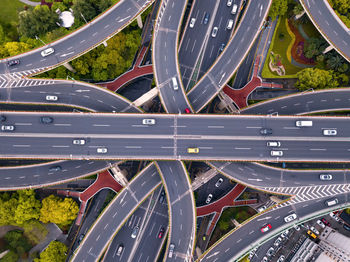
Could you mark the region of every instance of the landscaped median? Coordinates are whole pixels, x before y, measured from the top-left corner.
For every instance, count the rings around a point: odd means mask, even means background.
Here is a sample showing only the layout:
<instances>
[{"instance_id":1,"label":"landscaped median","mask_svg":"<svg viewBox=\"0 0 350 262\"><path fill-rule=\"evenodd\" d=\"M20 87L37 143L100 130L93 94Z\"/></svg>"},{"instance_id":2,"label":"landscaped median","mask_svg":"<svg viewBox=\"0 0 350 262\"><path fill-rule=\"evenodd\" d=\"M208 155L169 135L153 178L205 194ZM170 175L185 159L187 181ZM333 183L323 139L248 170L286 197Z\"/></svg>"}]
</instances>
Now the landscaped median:
<instances>
[{"instance_id":1,"label":"landscaped median","mask_svg":"<svg viewBox=\"0 0 350 262\"><path fill-rule=\"evenodd\" d=\"M335 12L340 19L344 24L346 27L350 29L350 1L334 0L328 0L328 2Z\"/></svg>"}]
</instances>

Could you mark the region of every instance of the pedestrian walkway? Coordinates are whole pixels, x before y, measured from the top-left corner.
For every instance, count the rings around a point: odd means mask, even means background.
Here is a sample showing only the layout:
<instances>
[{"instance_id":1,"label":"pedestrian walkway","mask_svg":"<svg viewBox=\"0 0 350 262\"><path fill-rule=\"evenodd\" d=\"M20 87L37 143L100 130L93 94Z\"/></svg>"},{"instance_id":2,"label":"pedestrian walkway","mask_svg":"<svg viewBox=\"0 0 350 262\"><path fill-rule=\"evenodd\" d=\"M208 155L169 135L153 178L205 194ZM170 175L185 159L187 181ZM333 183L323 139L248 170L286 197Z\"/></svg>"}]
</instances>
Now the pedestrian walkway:
<instances>
[{"instance_id":1,"label":"pedestrian walkway","mask_svg":"<svg viewBox=\"0 0 350 262\"><path fill-rule=\"evenodd\" d=\"M230 192L220 199L210 204L203 206L197 208L197 217L204 216L214 213L214 216L208 229L206 235L210 235L215 227L215 226L225 207L240 206L253 204L257 203L257 199L249 200L236 200L244 191L247 188L243 185L239 184L237 184Z\"/></svg>"},{"instance_id":2,"label":"pedestrian walkway","mask_svg":"<svg viewBox=\"0 0 350 262\"><path fill-rule=\"evenodd\" d=\"M81 222L87 205L88 200L101 190L105 188L108 188L116 192L119 192L123 187L119 184L108 170L104 170L97 175L97 178L93 184L92 184L86 189L82 192L73 191L67 190L57 190L57 194L66 196L67 197L75 197L79 199L81 203L78 215L75 222L76 225L80 225Z\"/></svg>"},{"instance_id":3,"label":"pedestrian walkway","mask_svg":"<svg viewBox=\"0 0 350 262\"><path fill-rule=\"evenodd\" d=\"M258 75L258 73L260 62L260 56L258 56L255 61L252 79L243 87L240 89L234 89L227 85L223 88L224 93L230 97L238 108L241 109L248 106L248 98L249 94L253 92L256 88L260 87L279 88L283 88L283 85L274 83L264 82L262 80Z\"/></svg>"},{"instance_id":4,"label":"pedestrian walkway","mask_svg":"<svg viewBox=\"0 0 350 262\"><path fill-rule=\"evenodd\" d=\"M140 51L132 68L132 69L124 73L111 82L98 83L98 85L102 86L114 92L118 90L133 80L134 80L140 77L153 74L153 69L152 65L141 65L148 48L147 46L143 46Z\"/></svg>"}]
</instances>

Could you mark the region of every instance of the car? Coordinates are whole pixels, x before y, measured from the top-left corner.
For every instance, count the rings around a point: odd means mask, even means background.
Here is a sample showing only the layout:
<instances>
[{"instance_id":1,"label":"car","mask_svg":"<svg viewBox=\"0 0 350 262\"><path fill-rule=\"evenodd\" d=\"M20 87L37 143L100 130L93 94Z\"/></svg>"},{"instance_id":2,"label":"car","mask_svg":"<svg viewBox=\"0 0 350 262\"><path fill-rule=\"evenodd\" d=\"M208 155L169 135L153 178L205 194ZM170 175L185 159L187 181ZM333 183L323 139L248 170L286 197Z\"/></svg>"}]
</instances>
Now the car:
<instances>
[{"instance_id":1,"label":"car","mask_svg":"<svg viewBox=\"0 0 350 262\"><path fill-rule=\"evenodd\" d=\"M287 230L283 232L280 236L283 238L287 238L289 233L289 232L288 228Z\"/></svg>"},{"instance_id":2,"label":"car","mask_svg":"<svg viewBox=\"0 0 350 262\"><path fill-rule=\"evenodd\" d=\"M343 226L344 229L350 231L350 226L349 226L345 224Z\"/></svg>"},{"instance_id":3,"label":"car","mask_svg":"<svg viewBox=\"0 0 350 262\"><path fill-rule=\"evenodd\" d=\"M207 24L209 22L210 14L209 13L205 13L204 16L203 24Z\"/></svg>"},{"instance_id":4,"label":"car","mask_svg":"<svg viewBox=\"0 0 350 262\"><path fill-rule=\"evenodd\" d=\"M142 122L143 125L154 125L156 122L156 120L154 119L143 119Z\"/></svg>"},{"instance_id":5,"label":"car","mask_svg":"<svg viewBox=\"0 0 350 262\"><path fill-rule=\"evenodd\" d=\"M58 99L58 97L53 95L47 95L46 98L47 101L57 101Z\"/></svg>"},{"instance_id":6,"label":"car","mask_svg":"<svg viewBox=\"0 0 350 262\"><path fill-rule=\"evenodd\" d=\"M97 153L99 153L103 154L107 153L108 150L106 149L108 148L102 147L98 148L97 149Z\"/></svg>"},{"instance_id":7,"label":"car","mask_svg":"<svg viewBox=\"0 0 350 262\"><path fill-rule=\"evenodd\" d=\"M86 143L85 139L74 139L73 142L74 145L84 145Z\"/></svg>"},{"instance_id":8,"label":"car","mask_svg":"<svg viewBox=\"0 0 350 262\"><path fill-rule=\"evenodd\" d=\"M137 226L135 226L132 231L131 238L136 238L137 235L139 231L139 227Z\"/></svg>"},{"instance_id":9,"label":"car","mask_svg":"<svg viewBox=\"0 0 350 262\"><path fill-rule=\"evenodd\" d=\"M232 5L233 1L234 0L228 0L227 2L227 6L230 7Z\"/></svg>"},{"instance_id":10,"label":"car","mask_svg":"<svg viewBox=\"0 0 350 262\"><path fill-rule=\"evenodd\" d=\"M0 122L2 122L6 121L6 116L2 115L0 115Z\"/></svg>"},{"instance_id":11,"label":"car","mask_svg":"<svg viewBox=\"0 0 350 262\"><path fill-rule=\"evenodd\" d=\"M327 181L332 180L332 175L327 173L323 173L319 175L319 179L322 180L326 180Z\"/></svg>"},{"instance_id":12,"label":"car","mask_svg":"<svg viewBox=\"0 0 350 262\"><path fill-rule=\"evenodd\" d=\"M214 38L217 36L218 28L219 27L213 27L212 34L210 35Z\"/></svg>"},{"instance_id":13,"label":"car","mask_svg":"<svg viewBox=\"0 0 350 262\"><path fill-rule=\"evenodd\" d=\"M62 169L62 167L58 165L59 166L53 166L49 168L50 173L51 172L55 172L63 170Z\"/></svg>"},{"instance_id":14,"label":"car","mask_svg":"<svg viewBox=\"0 0 350 262\"><path fill-rule=\"evenodd\" d=\"M40 122L44 124L49 124L53 122L53 118L48 116L44 116L40 117Z\"/></svg>"},{"instance_id":15,"label":"car","mask_svg":"<svg viewBox=\"0 0 350 262\"><path fill-rule=\"evenodd\" d=\"M267 262L268 260L269 259L265 256L264 258L263 256L262 262Z\"/></svg>"},{"instance_id":16,"label":"car","mask_svg":"<svg viewBox=\"0 0 350 262\"><path fill-rule=\"evenodd\" d=\"M78 240L78 244L82 241L85 236L85 234L81 234Z\"/></svg>"},{"instance_id":17,"label":"car","mask_svg":"<svg viewBox=\"0 0 350 262\"><path fill-rule=\"evenodd\" d=\"M234 22L232 19L229 19L226 25L226 29L229 30L231 30L233 28Z\"/></svg>"},{"instance_id":18,"label":"car","mask_svg":"<svg viewBox=\"0 0 350 262\"><path fill-rule=\"evenodd\" d=\"M333 199L326 200L325 203L327 206L333 206L337 204L338 204L338 199L337 198L333 198Z\"/></svg>"},{"instance_id":19,"label":"car","mask_svg":"<svg viewBox=\"0 0 350 262\"><path fill-rule=\"evenodd\" d=\"M337 134L337 130L335 129L324 129L323 131L323 135L328 136L336 136Z\"/></svg>"},{"instance_id":20,"label":"car","mask_svg":"<svg viewBox=\"0 0 350 262\"><path fill-rule=\"evenodd\" d=\"M309 236L315 239L318 237L310 230L308 230L307 233Z\"/></svg>"},{"instance_id":21,"label":"car","mask_svg":"<svg viewBox=\"0 0 350 262\"><path fill-rule=\"evenodd\" d=\"M269 258L270 257L273 255L274 251L275 251L273 247L270 247L267 252L266 254Z\"/></svg>"},{"instance_id":22,"label":"car","mask_svg":"<svg viewBox=\"0 0 350 262\"><path fill-rule=\"evenodd\" d=\"M220 53L224 50L225 46L225 45L226 44L222 43L219 49L219 53Z\"/></svg>"},{"instance_id":23,"label":"car","mask_svg":"<svg viewBox=\"0 0 350 262\"><path fill-rule=\"evenodd\" d=\"M284 216L284 221L287 223L292 221L296 219L297 217L298 216L294 213L289 215L285 217Z\"/></svg>"},{"instance_id":24,"label":"car","mask_svg":"<svg viewBox=\"0 0 350 262\"><path fill-rule=\"evenodd\" d=\"M272 129L270 128L261 128L260 130L260 134L263 135L271 135L272 133Z\"/></svg>"},{"instance_id":25,"label":"car","mask_svg":"<svg viewBox=\"0 0 350 262\"><path fill-rule=\"evenodd\" d=\"M320 234L318 230L313 226L309 229L312 231L317 235L319 235Z\"/></svg>"},{"instance_id":26,"label":"car","mask_svg":"<svg viewBox=\"0 0 350 262\"><path fill-rule=\"evenodd\" d=\"M187 114L190 114L191 112L192 111L188 108L185 108L185 111L183 111Z\"/></svg>"},{"instance_id":27,"label":"car","mask_svg":"<svg viewBox=\"0 0 350 262\"><path fill-rule=\"evenodd\" d=\"M300 226L298 225L294 225L294 229L297 231L300 231Z\"/></svg>"},{"instance_id":28,"label":"car","mask_svg":"<svg viewBox=\"0 0 350 262\"><path fill-rule=\"evenodd\" d=\"M264 233L268 231L272 228L271 225L272 224L267 224L265 225L261 228L261 232Z\"/></svg>"},{"instance_id":29,"label":"car","mask_svg":"<svg viewBox=\"0 0 350 262\"><path fill-rule=\"evenodd\" d=\"M187 148L187 152L191 154L191 153L195 153L195 154L199 153L199 148Z\"/></svg>"},{"instance_id":30,"label":"car","mask_svg":"<svg viewBox=\"0 0 350 262\"><path fill-rule=\"evenodd\" d=\"M332 218L338 222L340 221L339 217L333 212L332 212L329 214L331 218Z\"/></svg>"},{"instance_id":31,"label":"car","mask_svg":"<svg viewBox=\"0 0 350 262\"><path fill-rule=\"evenodd\" d=\"M274 246L278 247L282 242L282 238L280 237L279 237L275 240L274 245Z\"/></svg>"},{"instance_id":32,"label":"car","mask_svg":"<svg viewBox=\"0 0 350 262\"><path fill-rule=\"evenodd\" d=\"M117 249L116 255L118 256L122 256L121 255L124 249L124 245L122 244L120 244Z\"/></svg>"},{"instance_id":33,"label":"car","mask_svg":"<svg viewBox=\"0 0 350 262\"><path fill-rule=\"evenodd\" d=\"M165 192L166 191L162 190L159 198L159 202L162 203L164 202L165 196Z\"/></svg>"},{"instance_id":34,"label":"car","mask_svg":"<svg viewBox=\"0 0 350 262\"><path fill-rule=\"evenodd\" d=\"M321 220L317 220L316 222L321 228L325 228L326 226Z\"/></svg>"},{"instance_id":35,"label":"car","mask_svg":"<svg viewBox=\"0 0 350 262\"><path fill-rule=\"evenodd\" d=\"M2 125L1 128L2 131L14 131L15 130L15 126L13 125Z\"/></svg>"},{"instance_id":36,"label":"car","mask_svg":"<svg viewBox=\"0 0 350 262\"><path fill-rule=\"evenodd\" d=\"M165 227L161 227L160 231L159 232L157 237L159 238L157 239L161 239L163 237L165 229L163 228Z\"/></svg>"},{"instance_id":37,"label":"car","mask_svg":"<svg viewBox=\"0 0 350 262\"><path fill-rule=\"evenodd\" d=\"M324 218L321 219L321 220L326 226L330 226L330 223Z\"/></svg>"},{"instance_id":38,"label":"car","mask_svg":"<svg viewBox=\"0 0 350 262\"><path fill-rule=\"evenodd\" d=\"M223 182L223 178L219 178L215 184L215 187L219 187L222 183Z\"/></svg>"},{"instance_id":39,"label":"car","mask_svg":"<svg viewBox=\"0 0 350 262\"><path fill-rule=\"evenodd\" d=\"M267 208L264 204L264 206L258 208L258 212L262 212Z\"/></svg>"},{"instance_id":40,"label":"car","mask_svg":"<svg viewBox=\"0 0 350 262\"><path fill-rule=\"evenodd\" d=\"M206 202L205 200L206 204L209 204L213 196L214 195L210 194L207 196Z\"/></svg>"},{"instance_id":41,"label":"car","mask_svg":"<svg viewBox=\"0 0 350 262\"><path fill-rule=\"evenodd\" d=\"M45 57L53 53L54 53L54 49L51 47L49 48L48 48L42 51L41 54L42 57Z\"/></svg>"},{"instance_id":42,"label":"car","mask_svg":"<svg viewBox=\"0 0 350 262\"><path fill-rule=\"evenodd\" d=\"M285 257L286 256L282 255L278 258L277 262L281 262L285 261Z\"/></svg>"},{"instance_id":43,"label":"car","mask_svg":"<svg viewBox=\"0 0 350 262\"><path fill-rule=\"evenodd\" d=\"M175 246L172 242L169 246L169 250L168 257L171 258L172 258L175 247Z\"/></svg>"},{"instance_id":44,"label":"car","mask_svg":"<svg viewBox=\"0 0 350 262\"><path fill-rule=\"evenodd\" d=\"M269 147L280 147L281 145L282 144L278 141L268 141L266 145Z\"/></svg>"},{"instance_id":45,"label":"car","mask_svg":"<svg viewBox=\"0 0 350 262\"><path fill-rule=\"evenodd\" d=\"M196 18L191 18L189 26L191 28L193 28L195 24L196 20Z\"/></svg>"},{"instance_id":46,"label":"car","mask_svg":"<svg viewBox=\"0 0 350 262\"><path fill-rule=\"evenodd\" d=\"M283 151L277 151L273 150L270 152L271 156L283 156Z\"/></svg>"},{"instance_id":47,"label":"car","mask_svg":"<svg viewBox=\"0 0 350 262\"><path fill-rule=\"evenodd\" d=\"M8 66L12 66L20 64L20 60L18 59L14 60L8 61L7 65L8 63Z\"/></svg>"}]
</instances>

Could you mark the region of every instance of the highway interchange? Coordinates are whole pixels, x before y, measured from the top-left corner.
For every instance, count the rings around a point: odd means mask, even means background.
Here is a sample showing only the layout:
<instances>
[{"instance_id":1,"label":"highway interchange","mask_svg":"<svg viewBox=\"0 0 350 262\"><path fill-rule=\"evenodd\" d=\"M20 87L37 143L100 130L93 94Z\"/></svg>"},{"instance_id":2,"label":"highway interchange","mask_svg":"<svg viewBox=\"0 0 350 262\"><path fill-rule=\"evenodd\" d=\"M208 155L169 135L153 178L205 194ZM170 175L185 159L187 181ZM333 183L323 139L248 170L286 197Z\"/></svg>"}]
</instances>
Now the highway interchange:
<instances>
[{"instance_id":1,"label":"highway interchange","mask_svg":"<svg viewBox=\"0 0 350 262\"><path fill-rule=\"evenodd\" d=\"M196 0L191 10L198 17L194 29L200 24L202 32L198 29L198 41L204 45L191 55L182 53L191 29L185 29L183 40L179 40L181 22L188 1L166 0L161 1L154 29L152 57L155 77L161 100L168 114L140 114L142 110L134 106L131 101L95 86L75 81L35 81L21 77L58 66L79 56L118 32L154 1L134 0L123 0L91 23L69 36L49 45L55 47L55 55L44 60L39 58L41 48L16 57L21 59L21 66L9 70L6 59L0 62L1 85L0 94L1 102L27 104L46 104L45 95L59 95L59 101L52 103L78 107L93 112L113 112L113 114L92 113L22 112L0 112L7 116L6 125L15 125L14 132L0 132L0 158L16 158L67 160L25 167L0 168L1 190L38 187L70 180L92 174L109 167L117 160L131 159L168 160L151 163L128 183L96 221L72 257L71 261L95 261L100 258L113 238L142 203L153 194L160 194L159 186L163 183L166 191L169 217L169 228L166 255L171 243L175 244L175 256L171 259L165 255L167 261L192 261L195 243L196 223L194 199L186 168L181 160L204 160L231 179L256 189L295 196L292 200L256 216L212 246L199 260L204 261L235 261L254 248L291 225L285 223L282 218L293 210L298 214L298 223L311 218L349 205L349 193L348 171L340 170L329 171L334 175L334 180L326 183L318 179L319 172L310 170L306 172L276 169L255 163L243 162L220 162L216 160L273 161L332 161L349 162L350 147L348 117L312 117L294 116L312 112L349 109L350 93L346 89L303 93L269 101L249 107L240 112L250 116L222 115L184 115L185 108L198 112L213 99L238 68L254 42L267 15L271 1L247 1L240 23L230 39L221 38L216 45L223 41L228 43L222 53L213 60L211 43L202 40L209 37L213 25L219 21L220 15L210 20L210 26L204 27L199 16L203 11ZM188 94L188 99L185 90L189 82L183 74L181 59L186 55L190 69L202 58L208 70ZM133 255L126 259L141 259L147 238L141 234L136 240ZM272 157L266 141L281 141L283 156ZM340 204L331 208L325 208L324 201L336 194ZM273 230L262 236L260 227L266 219L270 219ZM295 120L313 120L313 127L300 128L295 126ZM322 136L323 129L337 129L337 137ZM72 139L85 138L88 144L82 146L72 145ZM308 15L316 10L314 1L306 1ZM55 121L50 124L39 123L42 116L51 116ZM144 118L156 119L156 125L150 126L141 124ZM272 128L273 134L268 136L259 134L261 128ZM176 77L180 89L176 92L171 84L171 77ZM50 173L49 166L61 165L62 170ZM108 152L102 155L95 152L98 147L108 148ZM188 154L187 148L199 148L199 154ZM300 199L300 188L305 196L311 190L313 197ZM334 42L337 48L345 57L342 44ZM217 4L213 11L221 12L224 5ZM200 58L200 51L204 52L204 57ZM307 178L301 180L300 173Z\"/></svg>"}]
</instances>

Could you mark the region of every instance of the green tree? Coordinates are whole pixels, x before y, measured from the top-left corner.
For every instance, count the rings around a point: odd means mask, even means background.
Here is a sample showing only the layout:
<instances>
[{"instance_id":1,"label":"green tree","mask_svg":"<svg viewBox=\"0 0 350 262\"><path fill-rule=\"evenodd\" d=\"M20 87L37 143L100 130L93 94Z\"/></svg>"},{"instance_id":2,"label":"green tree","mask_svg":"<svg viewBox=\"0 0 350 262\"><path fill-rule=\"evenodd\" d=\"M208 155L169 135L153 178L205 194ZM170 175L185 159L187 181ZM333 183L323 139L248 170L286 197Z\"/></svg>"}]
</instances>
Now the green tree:
<instances>
[{"instance_id":1,"label":"green tree","mask_svg":"<svg viewBox=\"0 0 350 262\"><path fill-rule=\"evenodd\" d=\"M51 9L54 13L58 8L61 12L68 10L68 8L64 3L60 2L54 2L51 7Z\"/></svg>"},{"instance_id":2,"label":"green tree","mask_svg":"<svg viewBox=\"0 0 350 262\"><path fill-rule=\"evenodd\" d=\"M0 259L1 262L17 262L19 258L18 254L17 254L13 251L12 250L8 252L4 257Z\"/></svg>"},{"instance_id":3,"label":"green tree","mask_svg":"<svg viewBox=\"0 0 350 262\"><path fill-rule=\"evenodd\" d=\"M325 49L327 44L325 40L320 38L315 38L313 37L308 40L304 49L304 53L305 57L310 58L315 58L320 55L321 55L324 50Z\"/></svg>"},{"instance_id":4,"label":"green tree","mask_svg":"<svg viewBox=\"0 0 350 262\"><path fill-rule=\"evenodd\" d=\"M50 196L42 200L42 207L40 211L40 219L43 223L47 223L51 222L60 225L65 226L70 224L76 217L79 210L78 204L74 200L70 198L65 198L64 200L54 195L50 195Z\"/></svg>"},{"instance_id":5,"label":"green tree","mask_svg":"<svg viewBox=\"0 0 350 262\"><path fill-rule=\"evenodd\" d=\"M219 228L222 230L226 231L229 227L230 226L228 221L224 220L220 220L218 223Z\"/></svg>"},{"instance_id":6,"label":"green tree","mask_svg":"<svg viewBox=\"0 0 350 262\"><path fill-rule=\"evenodd\" d=\"M293 9L293 13L294 15L298 15L302 13L304 10L301 4L299 3L295 5Z\"/></svg>"},{"instance_id":7,"label":"green tree","mask_svg":"<svg viewBox=\"0 0 350 262\"><path fill-rule=\"evenodd\" d=\"M44 251L40 253L40 257L35 259L34 258L34 262L64 262L66 258L66 253L68 249L64 244L58 241L52 241L49 245Z\"/></svg>"},{"instance_id":8,"label":"green tree","mask_svg":"<svg viewBox=\"0 0 350 262\"><path fill-rule=\"evenodd\" d=\"M32 219L38 219L40 215L40 211L41 205L40 201L35 198L35 194L34 190L19 190L17 191L18 197L18 204L15 213L15 217L16 223L20 225L27 221L31 220Z\"/></svg>"},{"instance_id":9,"label":"green tree","mask_svg":"<svg viewBox=\"0 0 350 262\"><path fill-rule=\"evenodd\" d=\"M276 19L277 15L282 16L287 12L288 8L288 0L273 0L269 11L269 16L270 16L272 20Z\"/></svg>"},{"instance_id":10,"label":"green tree","mask_svg":"<svg viewBox=\"0 0 350 262\"><path fill-rule=\"evenodd\" d=\"M348 0L329 0L329 1L334 9L343 14L347 14L349 12L350 6L350 1Z\"/></svg>"},{"instance_id":11,"label":"green tree","mask_svg":"<svg viewBox=\"0 0 350 262\"><path fill-rule=\"evenodd\" d=\"M335 77L335 76L331 70L324 70L316 68L307 68L298 72L297 75L298 81L296 82L296 86L300 91L304 91L309 89L311 88L315 89L334 88L339 86L339 84Z\"/></svg>"},{"instance_id":12,"label":"green tree","mask_svg":"<svg viewBox=\"0 0 350 262\"><path fill-rule=\"evenodd\" d=\"M0 199L0 225L14 225L16 224L15 217L15 212L18 204L18 200L15 198L7 198L7 196L2 195Z\"/></svg>"},{"instance_id":13,"label":"green tree","mask_svg":"<svg viewBox=\"0 0 350 262\"><path fill-rule=\"evenodd\" d=\"M23 234L23 231L19 230L12 230L14 231L10 231L5 234L4 238L7 244L7 248L14 251L20 256L29 251L32 247Z\"/></svg>"},{"instance_id":14,"label":"green tree","mask_svg":"<svg viewBox=\"0 0 350 262\"><path fill-rule=\"evenodd\" d=\"M350 215L350 208L346 208L348 209L345 209L345 212Z\"/></svg>"},{"instance_id":15,"label":"green tree","mask_svg":"<svg viewBox=\"0 0 350 262\"><path fill-rule=\"evenodd\" d=\"M83 15L87 21L89 21L93 19L98 13L98 11L90 1L84 0L73 0L73 4L72 8L75 15L75 19L76 19L81 22L84 23L84 20L82 16Z\"/></svg>"}]
</instances>

